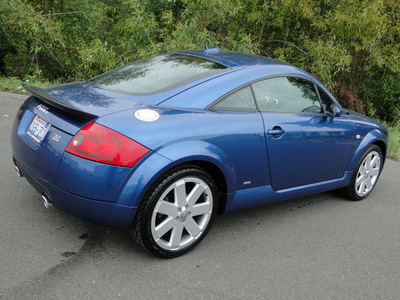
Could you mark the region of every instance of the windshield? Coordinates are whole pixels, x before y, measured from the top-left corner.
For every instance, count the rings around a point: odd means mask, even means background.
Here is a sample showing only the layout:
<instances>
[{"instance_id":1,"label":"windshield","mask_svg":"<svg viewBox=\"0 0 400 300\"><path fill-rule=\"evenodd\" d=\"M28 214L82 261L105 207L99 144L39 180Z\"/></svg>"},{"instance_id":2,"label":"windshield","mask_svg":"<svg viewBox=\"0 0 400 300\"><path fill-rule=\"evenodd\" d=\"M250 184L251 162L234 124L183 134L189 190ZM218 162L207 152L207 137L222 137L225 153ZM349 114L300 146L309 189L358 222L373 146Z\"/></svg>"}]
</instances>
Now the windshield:
<instances>
[{"instance_id":1,"label":"windshield","mask_svg":"<svg viewBox=\"0 0 400 300\"><path fill-rule=\"evenodd\" d=\"M145 59L135 61L100 75L90 80L91 83L102 88L122 92L134 94L151 94L168 90L220 72L228 68L218 63L197 57L178 54L165 54L156 57Z\"/></svg>"}]
</instances>

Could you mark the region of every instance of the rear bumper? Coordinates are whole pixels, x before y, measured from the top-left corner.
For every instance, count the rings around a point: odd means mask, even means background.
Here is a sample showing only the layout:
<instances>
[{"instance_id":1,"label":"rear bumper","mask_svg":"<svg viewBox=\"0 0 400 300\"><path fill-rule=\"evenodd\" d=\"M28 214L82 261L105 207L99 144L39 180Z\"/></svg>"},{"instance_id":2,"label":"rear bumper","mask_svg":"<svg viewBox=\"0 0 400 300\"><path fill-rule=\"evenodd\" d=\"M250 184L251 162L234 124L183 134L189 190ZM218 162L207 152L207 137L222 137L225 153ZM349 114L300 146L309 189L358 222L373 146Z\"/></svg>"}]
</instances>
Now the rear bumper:
<instances>
[{"instance_id":1,"label":"rear bumper","mask_svg":"<svg viewBox=\"0 0 400 300\"><path fill-rule=\"evenodd\" d=\"M21 161L14 158L14 162L20 172L40 194L46 195L51 202L56 208L60 209L73 216L89 222L119 227L129 227L133 221L137 208L125 206L115 203L106 202L82 197L72 194L60 189L34 173L35 172Z\"/></svg>"}]
</instances>

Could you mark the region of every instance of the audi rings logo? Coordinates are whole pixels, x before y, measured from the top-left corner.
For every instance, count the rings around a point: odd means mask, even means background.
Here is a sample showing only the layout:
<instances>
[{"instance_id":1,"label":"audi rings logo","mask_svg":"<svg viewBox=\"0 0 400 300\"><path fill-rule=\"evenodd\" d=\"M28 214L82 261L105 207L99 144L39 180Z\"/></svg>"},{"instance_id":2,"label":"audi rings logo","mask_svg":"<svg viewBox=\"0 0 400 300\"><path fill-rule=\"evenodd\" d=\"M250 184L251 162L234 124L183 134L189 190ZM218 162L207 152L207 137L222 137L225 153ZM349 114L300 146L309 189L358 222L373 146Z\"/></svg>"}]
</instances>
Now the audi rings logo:
<instances>
[{"instance_id":1,"label":"audi rings logo","mask_svg":"<svg viewBox=\"0 0 400 300\"><path fill-rule=\"evenodd\" d=\"M43 114L47 114L49 109L47 109L49 108L45 106L41 104L37 106L36 109L38 111L42 113Z\"/></svg>"}]
</instances>

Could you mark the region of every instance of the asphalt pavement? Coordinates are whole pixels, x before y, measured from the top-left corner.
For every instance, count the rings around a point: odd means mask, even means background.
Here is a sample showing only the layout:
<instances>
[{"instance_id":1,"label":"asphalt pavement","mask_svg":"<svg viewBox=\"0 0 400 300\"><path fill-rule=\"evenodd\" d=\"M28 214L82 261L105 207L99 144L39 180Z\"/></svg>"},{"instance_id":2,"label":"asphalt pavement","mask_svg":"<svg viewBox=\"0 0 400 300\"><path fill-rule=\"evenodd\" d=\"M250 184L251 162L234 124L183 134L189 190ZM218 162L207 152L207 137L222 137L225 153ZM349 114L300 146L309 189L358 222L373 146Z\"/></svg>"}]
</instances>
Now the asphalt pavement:
<instances>
[{"instance_id":1,"label":"asphalt pavement","mask_svg":"<svg viewBox=\"0 0 400 300\"><path fill-rule=\"evenodd\" d=\"M249 299L400 299L400 163L389 159L374 191L365 201L355 202L344 200L335 191L236 213L219 216L205 240L191 252L182 257L167 260L154 257L142 251L130 238L125 230L90 224L76 219L56 209L45 209L39 195L24 178L19 178L14 170L11 157L10 132L14 118L25 96L14 97L9 94L0 94L0 221L0 299Z\"/></svg>"}]
</instances>

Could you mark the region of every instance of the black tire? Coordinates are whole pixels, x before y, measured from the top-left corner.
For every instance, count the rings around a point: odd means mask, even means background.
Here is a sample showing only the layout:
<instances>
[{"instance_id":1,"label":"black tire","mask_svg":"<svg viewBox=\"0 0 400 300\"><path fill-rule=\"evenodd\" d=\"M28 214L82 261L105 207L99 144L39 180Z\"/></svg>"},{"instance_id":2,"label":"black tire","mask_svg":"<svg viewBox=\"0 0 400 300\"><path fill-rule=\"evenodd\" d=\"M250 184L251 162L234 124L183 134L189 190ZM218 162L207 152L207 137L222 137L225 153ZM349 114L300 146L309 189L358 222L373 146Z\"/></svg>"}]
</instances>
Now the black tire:
<instances>
[{"instance_id":1,"label":"black tire","mask_svg":"<svg viewBox=\"0 0 400 300\"><path fill-rule=\"evenodd\" d=\"M357 163L354 169L351 180L350 185L340 190L343 195L350 200L355 201L363 200L371 193L375 186L378 181L382 169L383 163L383 157L381 149L376 145L370 145L364 152ZM368 158L372 158L370 162L374 161L373 165L366 167ZM368 186L366 185L368 182Z\"/></svg>"},{"instance_id":2,"label":"black tire","mask_svg":"<svg viewBox=\"0 0 400 300\"><path fill-rule=\"evenodd\" d=\"M131 227L130 232L133 237L142 248L158 256L166 258L173 258L184 254L193 249L205 236L211 226L218 208L218 189L212 177L203 170L194 166L187 165L168 172L161 177L150 189L139 206L135 219Z\"/></svg>"}]
</instances>

